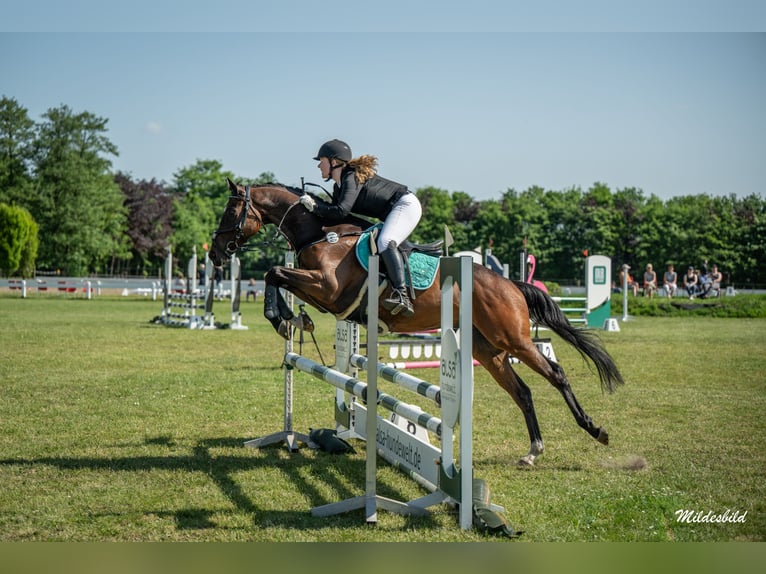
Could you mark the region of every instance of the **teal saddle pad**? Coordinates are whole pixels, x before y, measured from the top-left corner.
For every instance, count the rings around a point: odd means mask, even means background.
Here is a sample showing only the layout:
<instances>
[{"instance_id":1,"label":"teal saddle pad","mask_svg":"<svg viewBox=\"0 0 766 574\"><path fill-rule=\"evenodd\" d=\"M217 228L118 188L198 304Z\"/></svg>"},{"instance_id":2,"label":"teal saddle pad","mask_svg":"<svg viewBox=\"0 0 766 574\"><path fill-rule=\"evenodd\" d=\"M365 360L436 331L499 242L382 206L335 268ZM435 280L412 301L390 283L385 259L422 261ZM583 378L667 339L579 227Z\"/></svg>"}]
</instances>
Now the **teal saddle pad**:
<instances>
[{"instance_id":1,"label":"teal saddle pad","mask_svg":"<svg viewBox=\"0 0 766 574\"><path fill-rule=\"evenodd\" d=\"M411 282L409 274L406 273L407 285L411 283L413 287L418 290L427 290L434 282L439 265L439 258L417 252L412 252L409 257L409 265L411 276ZM368 270L368 259L370 255L370 243L373 229L382 227L381 223L363 233L360 237L356 245L356 255L359 262L365 270Z\"/></svg>"}]
</instances>

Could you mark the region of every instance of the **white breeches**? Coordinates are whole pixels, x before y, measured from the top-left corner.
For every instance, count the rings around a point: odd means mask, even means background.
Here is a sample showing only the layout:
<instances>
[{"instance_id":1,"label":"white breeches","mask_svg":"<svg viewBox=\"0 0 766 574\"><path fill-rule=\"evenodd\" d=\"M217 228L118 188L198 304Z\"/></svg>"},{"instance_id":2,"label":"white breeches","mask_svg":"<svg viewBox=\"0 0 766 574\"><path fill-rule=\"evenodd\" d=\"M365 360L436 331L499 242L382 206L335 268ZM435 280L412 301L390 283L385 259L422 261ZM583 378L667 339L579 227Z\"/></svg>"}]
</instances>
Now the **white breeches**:
<instances>
[{"instance_id":1,"label":"white breeches","mask_svg":"<svg viewBox=\"0 0 766 574\"><path fill-rule=\"evenodd\" d=\"M417 197L412 193L407 193L394 205L391 212L386 219L378 236L377 245L380 252L386 251L391 241L395 241L399 245L408 238L419 222L422 215L422 207Z\"/></svg>"}]
</instances>

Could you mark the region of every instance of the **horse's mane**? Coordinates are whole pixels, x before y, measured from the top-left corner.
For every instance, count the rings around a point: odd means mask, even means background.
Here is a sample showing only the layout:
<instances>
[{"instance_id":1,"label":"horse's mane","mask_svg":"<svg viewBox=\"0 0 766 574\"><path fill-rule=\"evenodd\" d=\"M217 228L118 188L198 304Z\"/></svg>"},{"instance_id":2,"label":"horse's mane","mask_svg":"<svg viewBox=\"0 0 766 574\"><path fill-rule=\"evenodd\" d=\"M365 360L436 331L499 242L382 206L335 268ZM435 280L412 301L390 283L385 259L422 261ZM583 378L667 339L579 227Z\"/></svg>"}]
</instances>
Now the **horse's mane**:
<instances>
[{"instance_id":1,"label":"horse's mane","mask_svg":"<svg viewBox=\"0 0 766 574\"><path fill-rule=\"evenodd\" d=\"M299 196L303 194L303 190L299 188L293 186L289 186L278 182L265 182L267 183L257 184L256 187L275 187L282 188L294 194Z\"/></svg>"}]
</instances>

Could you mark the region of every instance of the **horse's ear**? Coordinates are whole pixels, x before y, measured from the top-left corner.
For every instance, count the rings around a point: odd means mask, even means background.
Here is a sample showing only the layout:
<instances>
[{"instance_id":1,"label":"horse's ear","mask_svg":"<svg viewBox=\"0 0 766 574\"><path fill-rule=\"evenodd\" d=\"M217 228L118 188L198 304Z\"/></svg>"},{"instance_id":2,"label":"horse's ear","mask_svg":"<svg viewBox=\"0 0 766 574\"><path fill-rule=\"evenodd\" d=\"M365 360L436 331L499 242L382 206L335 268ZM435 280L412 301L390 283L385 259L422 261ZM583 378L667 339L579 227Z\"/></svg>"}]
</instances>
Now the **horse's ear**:
<instances>
[{"instance_id":1,"label":"horse's ear","mask_svg":"<svg viewBox=\"0 0 766 574\"><path fill-rule=\"evenodd\" d=\"M236 184L230 180L231 179L227 177L226 179L228 186L231 191L236 191L237 189Z\"/></svg>"}]
</instances>

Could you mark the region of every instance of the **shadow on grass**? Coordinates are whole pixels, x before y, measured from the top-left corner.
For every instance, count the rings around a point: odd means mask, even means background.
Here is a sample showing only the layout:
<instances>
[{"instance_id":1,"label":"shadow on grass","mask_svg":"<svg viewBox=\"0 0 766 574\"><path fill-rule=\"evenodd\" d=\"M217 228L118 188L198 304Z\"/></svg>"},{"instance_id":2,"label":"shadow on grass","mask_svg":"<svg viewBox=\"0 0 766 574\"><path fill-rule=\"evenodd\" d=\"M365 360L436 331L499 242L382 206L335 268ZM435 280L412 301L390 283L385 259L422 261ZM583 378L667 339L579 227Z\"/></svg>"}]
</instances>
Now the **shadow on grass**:
<instances>
[{"instance_id":1,"label":"shadow on grass","mask_svg":"<svg viewBox=\"0 0 766 574\"><path fill-rule=\"evenodd\" d=\"M365 476L364 460L344 461L336 455L323 453L315 457L307 457L300 451L291 453L286 461L284 455L285 447L276 444L271 447L256 450L246 449L241 438L225 437L199 441L188 455L105 457L53 457L0 459L0 466L50 466L63 471L77 472L83 470L119 472L143 472L155 470L177 470L206 474L238 511L250 515L255 527L311 528L322 529L329 527L355 527L365 520L362 510L341 514L331 519L311 516L310 509L295 511L279 511L259 508L257 497L246 492L234 477L239 473L277 468L314 507L338 501L327 499L307 477L318 477L342 499L357 497L361 492L354 492L337 476L340 463L351 469L347 482L360 485L360 490L364 490ZM145 515L174 517L178 530L222 528L211 519L219 510L191 507L170 511L146 510ZM432 517L412 517L405 518L404 530L438 525ZM379 494L398 500L407 500L405 496L390 486L379 481ZM174 441L169 436L158 436L145 439L146 445L175 447ZM211 449L242 449L243 455L213 455Z\"/></svg>"}]
</instances>

